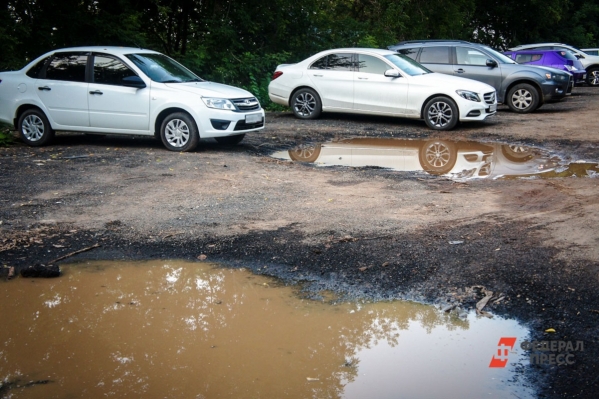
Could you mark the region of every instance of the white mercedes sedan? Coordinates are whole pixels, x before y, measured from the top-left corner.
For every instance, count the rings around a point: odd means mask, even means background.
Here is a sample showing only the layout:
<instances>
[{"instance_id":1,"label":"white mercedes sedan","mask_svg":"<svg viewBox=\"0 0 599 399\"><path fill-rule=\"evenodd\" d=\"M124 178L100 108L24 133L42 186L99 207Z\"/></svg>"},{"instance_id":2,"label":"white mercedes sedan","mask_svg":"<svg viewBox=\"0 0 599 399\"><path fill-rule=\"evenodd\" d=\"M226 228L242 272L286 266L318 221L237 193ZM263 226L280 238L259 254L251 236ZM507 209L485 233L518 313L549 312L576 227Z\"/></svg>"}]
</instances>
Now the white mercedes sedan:
<instances>
[{"instance_id":1,"label":"white mercedes sedan","mask_svg":"<svg viewBox=\"0 0 599 399\"><path fill-rule=\"evenodd\" d=\"M205 81L174 60L158 52L134 48L112 47L77 47L52 51L34 60L20 71L0 72L0 120L17 128L23 141L32 146L40 146L50 143L56 131L72 131L93 134L112 134L154 136L161 139L166 148L173 151L189 151L194 149L201 138L214 138L218 143L231 145L239 143L246 133L264 128L265 114L258 100L248 91L227 85Z\"/></svg>"},{"instance_id":2,"label":"white mercedes sedan","mask_svg":"<svg viewBox=\"0 0 599 399\"><path fill-rule=\"evenodd\" d=\"M395 116L408 118L423 119L432 130L450 130L460 121L480 121L496 113L497 107L496 93L494 88L482 82L433 72L408 57L389 50L358 48L326 50L296 64L285 64L277 66L269 86L269 98L275 103L291 107L296 117L303 119L316 119L323 112L337 112Z\"/></svg>"}]
</instances>

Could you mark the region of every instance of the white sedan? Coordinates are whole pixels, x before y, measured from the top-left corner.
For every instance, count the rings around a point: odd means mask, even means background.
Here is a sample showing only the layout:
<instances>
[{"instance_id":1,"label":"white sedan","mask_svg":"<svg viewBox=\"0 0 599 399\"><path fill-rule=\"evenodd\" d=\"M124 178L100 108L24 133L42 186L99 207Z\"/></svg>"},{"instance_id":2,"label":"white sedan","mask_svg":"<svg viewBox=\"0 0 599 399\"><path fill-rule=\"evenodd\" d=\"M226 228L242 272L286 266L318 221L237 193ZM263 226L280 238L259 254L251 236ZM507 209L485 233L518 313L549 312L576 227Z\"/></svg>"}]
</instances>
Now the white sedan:
<instances>
[{"instance_id":1,"label":"white sedan","mask_svg":"<svg viewBox=\"0 0 599 399\"><path fill-rule=\"evenodd\" d=\"M303 119L316 119L323 111L396 116L423 119L430 128L437 130L450 130L460 121L479 121L496 113L497 105L495 89L487 84L469 79L434 73L408 57L389 50L354 48L324 51L296 64L284 64L277 67L269 86L269 98L275 103L291 107L296 117Z\"/></svg>"},{"instance_id":2,"label":"white sedan","mask_svg":"<svg viewBox=\"0 0 599 399\"><path fill-rule=\"evenodd\" d=\"M189 151L195 148L201 138L215 138L219 143L232 145L241 141L246 133L264 128L264 112L259 102L251 93L236 87L205 81L172 59L158 52L134 48L110 47L78 47L52 51L34 60L20 71L0 73L0 121L16 126L25 143L34 146L45 145L51 141L56 131L74 131L95 134L114 134L155 136L160 138L167 149L174 151Z\"/></svg>"}]
</instances>

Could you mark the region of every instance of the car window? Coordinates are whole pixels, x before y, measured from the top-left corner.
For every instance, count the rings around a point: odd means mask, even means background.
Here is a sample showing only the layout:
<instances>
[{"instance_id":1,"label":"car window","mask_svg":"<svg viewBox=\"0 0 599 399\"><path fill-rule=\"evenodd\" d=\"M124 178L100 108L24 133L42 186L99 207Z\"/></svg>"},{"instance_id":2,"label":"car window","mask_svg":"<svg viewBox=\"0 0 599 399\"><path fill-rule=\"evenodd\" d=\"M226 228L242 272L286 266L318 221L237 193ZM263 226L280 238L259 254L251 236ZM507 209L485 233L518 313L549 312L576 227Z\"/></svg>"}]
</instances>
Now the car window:
<instances>
[{"instance_id":1,"label":"car window","mask_svg":"<svg viewBox=\"0 0 599 399\"><path fill-rule=\"evenodd\" d=\"M420 63L445 64L450 64L449 53L449 46L437 46L435 47L423 47L420 56Z\"/></svg>"},{"instance_id":2,"label":"car window","mask_svg":"<svg viewBox=\"0 0 599 399\"><path fill-rule=\"evenodd\" d=\"M139 54L127 54L126 57L130 60L148 76L152 80L161 83L172 83L201 82L203 80L180 64L174 60L162 54L156 53L143 53Z\"/></svg>"},{"instance_id":3,"label":"car window","mask_svg":"<svg viewBox=\"0 0 599 399\"><path fill-rule=\"evenodd\" d=\"M565 50L559 50L558 52L560 56L566 59L575 61L579 59L574 55L574 54L569 51Z\"/></svg>"},{"instance_id":4,"label":"car window","mask_svg":"<svg viewBox=\"0 0 599 399\"><path fill-rule=\"evenodd\" d=\"M138 76L121 61L114 57L105 55L95 55L94 60L94 66L93 79L94 83L116 85L123 85L123 78L134 76Z\"/></svg>"},{"instance_id":5,"label":"car window","mask_svg":"<svg viewBox=\"0 0 599 399\"><path fill-rule=\"evenodd\" d=\"M352 71L352 58L353 54L349 53L339 53L337 54L330 54L328 57L328 69L339 71Z\"/></svg>"},{"instance_id":6,"label":"car window","mask_svg":"<svg viewBox=\"0 0 599 399\"><path fill-rule=\"evenodd\" d=\"M383 57L385 58L400 69L405 73L411 76L421 75L433 72L431 71L419 63L405 55L396 53L394 54L387 55Z\"/></svg>"},{"instance_id":7,"label":"car window","mask_svg":"<svg viewBox=\"0 0 599 399\"><path fill-rule=\"evenodd\" d=\"M532 57L532 55L530 54L517 54L515 60L519 63L523 63L530 62Z\"/></svg>"},{"instance_id":8,"label":"car window","mask_svg":"<svg viewBox=\"0 0 599 399\"><path fill-rule=\"evenodd\" d=\"M358 57L358 62L359 72L364 73L368 73L375 74L384 75L385 71L392 68L388 64L381 60L375 57L367 55L359 54Z\"/></svg>"},{"instance_id":9,"label":"car window","mask_svg":"<svg viewBox=\"0 0 599 399\"><path fill-rule=\"evenodd\" d=\"M311 65L310 65L309 69L327 69L327 57L329 56L324 56L316 61Z\"/></svg>"},{"instance_id":10,"label":"car window","mask_svg":"<svg viewBox=\"0 0 599 399\"><path fill-rule=\"evenodd\" d=\"M411 58L412 59L416 60L418 54L419 48L412 48L410 49L405 49L397 50L397 52L403 55L405 55Z\"/></svg>"},{"instance_id":11,"label":"car window","mask_svg":"<svg viewBox=\"0 0 599 399\"><path fill-rule=\"evenodd\" d=\"M56 53L46 70L45 78L51 80L69 81L78 82L85 82L85 76L88 54L80 53Z\"/></svg>"},{"instance_id":12,"label":"car window","mask_svg":"<svg viewBox=\"0 0 599 399\"><path fill-rule=\"evenodd\" d=\"M32 78L37 79L39 76L44 66L49 59L51 57L47 57L43 59L42 59L27 71L26 75Z\"/></svg>"},{"instance_id":13,"label":"car window","mask_svg":"<svg viewBox=\"0 0 599 399\"><path fill-rule=\"evenodd\" d=\"M456 47L457 65L465 65L486 66L486 62L489 57L485 54L475 49L467 47Z\"/></svg>"}]
</instances>

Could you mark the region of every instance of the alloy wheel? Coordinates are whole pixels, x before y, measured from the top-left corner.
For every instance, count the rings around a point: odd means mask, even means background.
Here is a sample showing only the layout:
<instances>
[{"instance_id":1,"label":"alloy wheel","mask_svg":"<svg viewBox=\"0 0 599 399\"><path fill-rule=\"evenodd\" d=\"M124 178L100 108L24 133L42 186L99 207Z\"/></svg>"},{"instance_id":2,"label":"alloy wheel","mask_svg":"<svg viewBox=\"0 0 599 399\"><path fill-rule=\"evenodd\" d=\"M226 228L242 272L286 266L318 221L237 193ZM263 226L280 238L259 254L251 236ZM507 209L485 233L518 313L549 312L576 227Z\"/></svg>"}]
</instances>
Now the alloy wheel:
<instances>
[{"instance_id":1,"label":"alloy wheel","mask_svg":"<svg viewBox=\"0 0 599 399\"><path fill-rule=\"evenodd\" d=\"M453 111L451 107L448 103L440 101L432 104L429 108L427 113L429 121L436 127L440 127L441 128L446 126L452 121L453 115Z\"/></svg>"},{"instance_id":2,"label":"alloy wheel","mask_svg":"<svg viewBox=\"0 0 599 399\"><path fill-rule=\"evenodd\" d=\"M44 124L41 118L36 115L31 114L27 116L22 123L22 133L29 141L34 142L40 140L43 136L45 131Z\"/></svg>"},{"instance_id":3,"label":"alloy wheel","mask_svg":"<svg viewBox=\"0 0 599 399\"><path fill-rule=\"evenodd\" d=\"M173 119L166 124L165 134L165 138L170 145L177 148L182 147L189 141L190 135L190 130L188 125L183 120L179 119Z\"/></svg>"},{"instance_id":4,"label":"alloy wheel","mask_svg":"<svg viewBox=\"0 0 599 399\"><path fill-rule=\"evenodd\" d=\"M512 98L512 102L515 107L521 110L523 110L531 106L533 99L532 94L528 90L522 89L518 89L513 93Z\"/></svg>"},{"instance_id":5,"label":"alloy wheel","mask_svg":"<svg viewBox=\"0 0 599 399\"><path fill-rule=\"evenodd\" d=\"M316 100L312 94L307 92L304 92L299 94L296 98L294 105L294 109L297 114L306 117L311 115L314 111L316 107Z\"/></svg>"}]
</instances>

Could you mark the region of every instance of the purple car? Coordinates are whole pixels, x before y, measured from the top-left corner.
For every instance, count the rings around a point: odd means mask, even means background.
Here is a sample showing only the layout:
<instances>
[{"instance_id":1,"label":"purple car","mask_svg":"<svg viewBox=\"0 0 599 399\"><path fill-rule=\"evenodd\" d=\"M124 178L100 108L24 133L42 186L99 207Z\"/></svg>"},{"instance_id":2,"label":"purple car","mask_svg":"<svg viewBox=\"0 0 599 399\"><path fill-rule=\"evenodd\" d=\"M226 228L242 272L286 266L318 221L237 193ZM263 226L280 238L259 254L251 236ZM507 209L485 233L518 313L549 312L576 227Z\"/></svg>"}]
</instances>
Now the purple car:
<instances>
[{"instance_id":1,"label":"purple car","mask_svg":"<svg viewBox=\"0 0 599 399\"><path fill-rule=\"evenodd\" d=\"M584 83L586 76L586 72L581 62L577 59L575 55L565 50L521 50L517 51L506 51L504 54L521 64L535 65L551 67L567 71L573 75L573 79L577 86L578 85Z\"/></svg>"}]
</instances>

